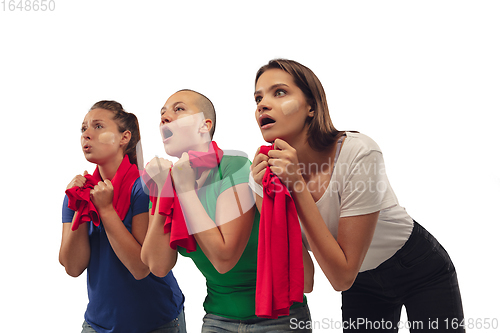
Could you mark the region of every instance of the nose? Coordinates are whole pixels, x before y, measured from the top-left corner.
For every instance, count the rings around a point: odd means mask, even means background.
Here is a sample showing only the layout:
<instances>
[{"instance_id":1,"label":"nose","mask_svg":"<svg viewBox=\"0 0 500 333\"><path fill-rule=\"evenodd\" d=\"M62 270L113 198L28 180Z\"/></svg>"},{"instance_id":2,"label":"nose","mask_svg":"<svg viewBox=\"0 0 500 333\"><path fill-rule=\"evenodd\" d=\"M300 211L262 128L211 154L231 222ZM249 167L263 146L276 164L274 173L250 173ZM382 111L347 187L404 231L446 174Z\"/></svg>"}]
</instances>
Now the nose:
<instances>
[{"instance_id":1,"label":"nose","mask_svg":"<svg viewBox=\"0 0 500 333\"><path fill-rule=\"evenodd\" d=\"M85 132L84 130L81 135L82 137L83 138L88 140L90 139L90 135L89 128L87 128L86 130L85 128Z\"/></svg>"},{"instance_id":2,"label":"nose","mask_svg":"<svg viewBox=\"0 0 500 333\"><path fill-rule=\"evenodd\" d=\"M268 111L272 109L272 108L269 102L268 104L268 99L267 99L264 97L262 97L262 98L258 104L257 107L257 111L260 113L264 111Z\"/></svg>"},{"instance_id":3,"label":"nose","mask_svg":"<svg viewBox=\"0 0 500 333\"><path fill-rule=\"evenodd\" d=\"M172 114L169 111L165 111L161 116L161 123L162 125L168 123L172 122L173 120Z\"/></svg>"}]
</instances>

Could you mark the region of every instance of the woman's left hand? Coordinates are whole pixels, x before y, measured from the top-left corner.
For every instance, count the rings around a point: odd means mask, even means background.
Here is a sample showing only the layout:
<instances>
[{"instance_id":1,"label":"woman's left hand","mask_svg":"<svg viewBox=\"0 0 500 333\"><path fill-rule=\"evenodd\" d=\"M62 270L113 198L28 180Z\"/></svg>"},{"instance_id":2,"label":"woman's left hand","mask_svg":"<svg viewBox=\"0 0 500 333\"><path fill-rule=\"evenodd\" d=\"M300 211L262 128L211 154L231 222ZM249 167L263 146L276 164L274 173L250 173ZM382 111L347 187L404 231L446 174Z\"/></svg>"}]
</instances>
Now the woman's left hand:
<instances>
[{"instance_id":1,"label":"woman's left hand","mask_svg":"<svg viewBox=\"0 0 500 333\"><path fill-rule=\"evenodd\" d=\"M171 171L172 177L176 191L180 193L190 191L195 189L196 176L195 171L190 165L189 156L185 151L179 160L172 166Z\"/></svg>"},{"instance_id":2,"label":"woman's left hand","mask_svg":"<svg viewBox=\"0 0 500 333\"><path fill-rule=\"evenodd\" d=\"M106 180L100 182L96 185L94 187L90 192L90 197L95 206L100 213L102 209L113 208L113 200L114 190L110 180L106 179Z\"/></svg>"},{"instance_id":3,"label":"woman's left hand","mask_svg":"<svg viewBox=\"0 0 500 333\"><path fill-rule=\"evenodd\" d=\"M277 138L274 142L274 150L270 150L268 153L269 158L268 162L271 170L289 190L292 190L298 182L303 182L302 174L299 165L296 150L285 141Z\"/></svg>"}]
</instances>

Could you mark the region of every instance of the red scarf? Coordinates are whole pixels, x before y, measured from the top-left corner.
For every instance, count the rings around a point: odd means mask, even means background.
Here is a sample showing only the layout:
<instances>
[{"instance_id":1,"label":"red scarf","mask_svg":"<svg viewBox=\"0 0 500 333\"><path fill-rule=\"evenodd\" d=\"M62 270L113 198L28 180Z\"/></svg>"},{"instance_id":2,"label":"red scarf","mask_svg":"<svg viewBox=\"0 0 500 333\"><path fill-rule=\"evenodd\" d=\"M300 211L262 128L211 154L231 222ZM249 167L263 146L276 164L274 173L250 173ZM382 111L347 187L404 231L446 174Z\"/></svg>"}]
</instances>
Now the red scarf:
<instances>
[{"instance_id":1,"label":"red scarf","mask_svg":"<svg viewBox=\"0 0 500 333\"><path fill-rule=\"evenodd\" d=\"M72 224L72 231L78 229L79 225L92 220L95 226L99 226L100 222L100 218L96 208L90 199L90 192L99 181L103 181L102 180L97 166L92 176L89 174L85 175L86 181L83 187L76 186L65 191L69 200L68 207L73 210L77 211L77 215ZM125 155L118 169L111 182L113 186L113 207L122 221L125 217L130 207L130 200L132 187L139 176L138 168L135 164L131 164L127 155Z\"/></svg>"},{"instance_id":2,"label":"red scarf","mask_svg":"<svg viewBox=\"0 0 500 333\"><path fill-rule=\"evenodd\" d=\"M266 318L276 318L280 316L289 315L289 308L295 302L303 302L304 274L301 231L294 202L287 188L283 185L278 177L267 167L262 183L264 192L260 222L257 261L256 306L256 316ZM260 152L267 155L274 146L261 146Z\"/></svg>"},{"instance_id":3,"label":"red scarf","mask_svg":"<svg viewBox=\"0 0 500 333\"><path fill-rule=\"evenodd\" d=\"M188 253L196 250L196 242L194 236L189 233L187 227L179 200L172 182L170 172L160 195L159 213L167 217L164 226L164 233L170 232L170 248L175 249L180 246L186 249ZM192 168L196 168L197 174L196 179L200 177L203 171L214 168L218 166L223 155L223 151L218 147L215 141L211 141L208 152L188 151L189 159ZM156 213L155 212L158 194L158 190L156 185L144 171L143 178L150 191L150 199L152 202L152 214Z\"/></svg>"}]
</instances>

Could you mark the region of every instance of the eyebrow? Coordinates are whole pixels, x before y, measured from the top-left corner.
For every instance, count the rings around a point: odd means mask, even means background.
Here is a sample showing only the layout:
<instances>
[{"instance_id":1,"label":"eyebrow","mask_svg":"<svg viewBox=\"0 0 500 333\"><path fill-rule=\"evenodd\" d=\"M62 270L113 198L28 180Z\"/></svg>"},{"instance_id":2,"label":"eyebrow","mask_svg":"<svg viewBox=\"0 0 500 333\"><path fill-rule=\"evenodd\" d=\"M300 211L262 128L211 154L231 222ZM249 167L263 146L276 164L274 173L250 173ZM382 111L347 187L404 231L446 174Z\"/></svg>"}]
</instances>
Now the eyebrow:
<instances>
[{"instance_id":1,"label":"eyebrow","mask_svg":"<svg viewBox=\"0 0 500 333\"><path fill-rule=\"evenodd\" d=\"M100 122L104 121L100 119L94 119L94 121L93 119L91 123ZM82 122L82 127L85 123L86 122Z\"/></svg>"},{"instance_id":2,"label":"eyebrow","mask_svg":"<svg viewBox=\"0 0 500 333\"><path fill-rule=\"evenodd\" d=\"M176 102L172 104L172 108L174 108L179 104L185 104L185 102L181 101L177 101L179 102ZM164 113L162 112L167 111L167 108L164 106L163 106L160 111L160 113Z\"/></svg>"},{"instance_id":3,"label":"eyebrow","mask_svg":"<svg viewBox=\"0 0 500 333\"><path fill-rule=\"evenodd\" d=\"M290 87L287 84L283 83L278 83L273 85L267 90L270 91L268 90L273 90L278 87L283 86ZM254 92L254 96L262 93L262 91L260 90Z\"/></svg>"}]
</instances>

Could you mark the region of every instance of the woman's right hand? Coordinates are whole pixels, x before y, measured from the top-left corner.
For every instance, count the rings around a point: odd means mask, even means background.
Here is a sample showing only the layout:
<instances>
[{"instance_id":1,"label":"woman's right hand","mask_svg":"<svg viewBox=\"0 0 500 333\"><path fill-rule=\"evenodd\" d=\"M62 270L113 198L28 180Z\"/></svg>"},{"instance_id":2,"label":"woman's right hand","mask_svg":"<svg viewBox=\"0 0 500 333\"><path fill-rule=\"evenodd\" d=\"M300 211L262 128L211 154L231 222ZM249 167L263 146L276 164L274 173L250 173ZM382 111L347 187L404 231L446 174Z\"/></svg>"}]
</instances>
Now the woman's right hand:
<instances>
[{"instance_id":1,"label":"woman's right hand","mask_svg":"<svg viewBox=\"0 0 500 333\"><path fill-rule=\"evenodd\" d=\"M252 164L250 168L252 175L254 179L257 184L262 185L262 181L267 167L269 166L268 162L269 158L267 155L260 153L260 148L259 148L256 153L253 160Z\"/></svg>"},{"instance_id":2,"label":"woman's right hand","mask_svg":"<svg viewBox=\"0 0 500 333\"><path fill-rule=\"evenodd\" d=\"M162 188L166 181L170 172L172 166L172 162L166 159L162 158L155 157L146 165L145 170L148 174L155 182L159 188Z\"/></svg>"},{"instance_id":3,"label":"woman's right hand","mask_svg":"<svg viewBox=\"0 0 500 333\"><path fill-rule=\"evenodd\" d=\"M76 186L81 187L83 187L85 183L87 180L84 176L88 174L88 172L86 171L84 171L83 175L79 175L75 176L69 184L68 183L67 190Z\"/></svg>"}]
</instances>

